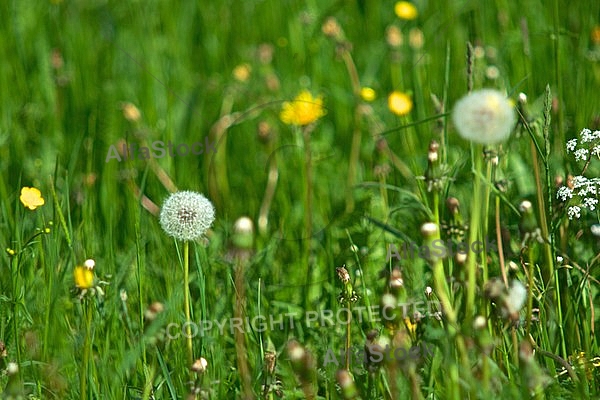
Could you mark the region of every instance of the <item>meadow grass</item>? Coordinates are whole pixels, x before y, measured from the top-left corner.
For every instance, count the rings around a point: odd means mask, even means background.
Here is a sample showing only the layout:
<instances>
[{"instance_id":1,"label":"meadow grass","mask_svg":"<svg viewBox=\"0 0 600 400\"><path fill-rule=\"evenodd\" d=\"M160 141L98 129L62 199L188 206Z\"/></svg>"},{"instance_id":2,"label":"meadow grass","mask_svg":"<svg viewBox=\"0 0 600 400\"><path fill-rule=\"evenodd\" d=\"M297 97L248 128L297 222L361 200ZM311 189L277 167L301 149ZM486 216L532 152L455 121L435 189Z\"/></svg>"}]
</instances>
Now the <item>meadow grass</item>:
<instances>
[{"instance_id":1,"label":"meadow grass","mask_svg":"<svg viewBox=\"0 0 600 400\"><path fill-rule=\"evenodd\" d=\"M557 191L573 175L598 176L598 156L578 161L564 146L584 129L600 130L600 3L593 1L414 1L419 16L405 20L394 14L395 1L278 1L270 0L182 2L153 1L8 0L0 3L0 100L0 398L91 399L286 398L338 399L593 398L600 397L600 353L596 328L600 271L597 209L568 219L569 205L557 199ZM508 142L485 148L462 139L449 118L454 104L470 90L495 87L513 100L520 118ZM169 237L159 225L158 212L167 195L179 189L201 192L215 205L216 219L205 238L184 244ZM389 257L390 245L411 242L427 246L437 239L459 241L494 240L499 249L465 257ZM108 148L124 144L148 145L157 140L179 144L214 141L216 153L149 159L107 160ZM288 125L279 117L283 106L305 89L322 98L325 114L311 124ZM184 272L189 270L190 318L200 328L192 339L194 364L190 366L186 323ZM85 291L75 286L74 271L88 259L94 259L94 283ZM410 95L411 111L396 116L387 105L393 90ZM39 188L45 203L31 211L20 199L22 186ZM375 353L388 347L414 351L409 357L378 360ZM267 324L235 329L238 318ZM245 215L253 221L253 229L235 221ZM375 99L364 96L364 86L374 89ZM365 349L365 354L351 355L350 349Z\"/></svg>"}]
</instances>

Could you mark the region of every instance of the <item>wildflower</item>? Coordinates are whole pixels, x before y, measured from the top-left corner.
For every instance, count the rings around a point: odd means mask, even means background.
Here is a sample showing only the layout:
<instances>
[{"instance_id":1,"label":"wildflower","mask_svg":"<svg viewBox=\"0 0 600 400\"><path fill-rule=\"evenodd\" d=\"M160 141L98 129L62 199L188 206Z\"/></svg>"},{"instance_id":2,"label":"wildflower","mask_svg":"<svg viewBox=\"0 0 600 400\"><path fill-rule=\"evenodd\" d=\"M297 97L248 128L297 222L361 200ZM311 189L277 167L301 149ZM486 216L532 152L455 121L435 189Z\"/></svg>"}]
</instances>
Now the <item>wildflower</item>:
<instances>
[{"instance_id":1,"label":"wildflower","mask_svg":"<svg viewBox=\"0 0 600 400\"><path fill-rule=\"evenodd\" d=\"M400 1L395 4L394 9L395 13L399 19L412 20L418 16L418 12L416 8L412 3L405 1Z\"/></svg>"},{"instance_id":2,"label":"wildflower","mask_svg":"<svg viewBox=\"0 0 600 400\"><path fill-rule=\"evenodd\" d=\"M483 89L471 93L459 100L456 104L453 111L453 121L460 135L465 139L482 144L495 144L506 140L510 135L512 129L516 122L516 118L513 106L500 92L490 89Z\"/></svg>"},{"instance_id":3,"label":"wildflower","mask_svg":"<svg viewBox=\"0 0 600 400\"><path fill-rule=\"evenodd\" d=\"M207 360L205 358L201 357L200 359L196 359L190 369L198 374L201 374L205 372L207 368L208 364Z\"/></svg>"},{"instance_id":4,"label":"wildflower","mask_svg":"<svg viewBox=\"0 0 600 400\"><path fill-rule=\"evenodd\" d=\"M375 91L372 88L368 87L363 87L362 89L361 87L360 95L363 100L369 102L373 101L375 99L376 95Z\"/></svg>"},{"instance_id":5,"label":"wildflower","mask_svg":"<svg viewBox=\"0 0 600 400\"><path fill-rule=\"evenodd\" d=\"M332 38L337 39L341 37L342 31L340 26L337 21L334 17L328 17L322 27L322 31L327 37L331 37Z\"/></svg>"},{"instance_id":6,"label":"wildflower","mask_svg":"<svg viewBox=\"0 0 600 400\"><path fill-rule=\"evenodd\" d=\"M140 120L141 114L139 110L134 104L127 102L122 105L122 109L123 115L127 120L131 122L136 122Z\"/></svg>"},{"instance_id":7,"label":"wildflower","mask_svg":"<svg viewBox=\"0 0 600 400\"><path fill-rule=\"evenodd\" d=\"M304 90L291 102L284 102L282 108L280 115L280 119L286 124L304 126L314 122L326 114L323 107L323 100L321 96L315 98L309 91Z\"/></svg>"},{"instance_id":8,"label":"wildflower","mask_svg":"<svg viewBox=\"0 0 600 400\"><path fill-rule=\"evenodd\" d=\"M402 33L398 27L394 25L390 25L386 30L386 40L388 44L392 47L398 47L402 45L403 43L403 38Z\"/></svg>"},{"instance_id":9,"label":"wildflower","mask_svg":"<svg viewBox=\"0 0 600 400\"><path fill-rule=\"evenodd\" d=\"M569 188L567 186L563 186L559 188L557 192L557 198L561 199L561 201L566 201L568 197L569 199L573 197L573 191Z\"/></svg>"},{"instance_id":10,"label":"wildflower","mask_svg":"<svg viewBox=\"0 0 600 400\"><path fill-rule=\"evenodd\" d=\"M518 313L523 306L527 297L527 291L525 287L521 282L517 280L513 280L510 287L508 295L506 298L506 303L505 304L508 312L512 314L514 313Z\"/></svg>"},{"instance_id":11,"label":"wildflower","mask_svg":"<svg viewBox=\"0 0 600 400\"><path fill-rule=\"evenodd\" d=\"M36 208L45 204L45 201L41 195L41 191L36 188L32 187L23 187L21 190L20 200L23 204L23 205L31 210L35 210Z\"/></svg>"},{"instance_id":12,"label":"wildflower","mask_svg":"<svg viewBox=\"0 0 600 400\"><path fill-rule=\"evenodd\" d=\"M569 219L573 219L574 217L578 219L580 218L581 214L581 208L578 206L570 206L567 213L569 218Z\"/></svg>"},{"instance_id":13,"label":"wildflower","mask_svg":"<svg viewBox=\"0 0 600 400\"><path fill-rule=\"evenodd\" d=\"M572 139L566 142L568 143L566 145L567 153L572 152L575 150L577 143L577 139Z\"/></svg>"},{"instance_id":14,"label":"wildflower","mask_svg":"<svg viewBox=\"0 0 600 400\"><path fill-rule=\"evenodd\" d=\"M180 191L171 195L164 203L160 213L160 223L162 228L168 235L180 240L187 241L198 239L209 229L215 218L215 212L214 207L210 201L201 194L190 191Z\"/></svg>"},{"instance_id":15,"label":"wildflower","mask_svg":"<svg viewBox=\"0 0 600 400\"><path fill-rule=\"evenodd\" d=\"M578 149L574 152L576 161L580 161L581 160L586 161L589 152L588 149L582 148L580 149Z\"/></svg>"},{"instance_id":16,"label":"wildflower","mask_svg":"<svg viewBox=\"0 0 600 400\"><path fill-rule=\"evenodd\" d=\"M85 261L83 266L76 266L74 270L74 278L76 287L80 289L85 290L92 288L94 285L94 274L93 270L95 266L94 260L89 259Z\"/></svg>"},{"instance_id":17,"label":"wildflower","mask_svg":"<svg viewBox=\"0 0 600 400\"><path fill-rule=\"evenodd\" d=\"M234 68L232 73L234 78L238 81L241 82L245 82L249 79L251 72L251 67L248 63L244 63L239 65Z\"/></svg>"},{"instance_id":18,"label":"wildflower","mask_svg":"<svg viewBox=\"0 0 600 400\"><path fill-rule=\"evenodd\" d=\"M412 109L413 105L411 98L406 94L398 91L394 91L389 95L388 100L388 106L391 112L399 116L407 115Z\"/></svg>"},{"instance_id":19,"label":"wildflower","mask_svg":"<svg viewBox=\"0 0 600 400\"><path fill-rule=\"evenodd\" d=\"M414 27L416 28L412 28L409 32L409 44L413 49L417 50L422 48L424 44L424 35L422 31L418 28Z\"/></svg>"}]
</instances>

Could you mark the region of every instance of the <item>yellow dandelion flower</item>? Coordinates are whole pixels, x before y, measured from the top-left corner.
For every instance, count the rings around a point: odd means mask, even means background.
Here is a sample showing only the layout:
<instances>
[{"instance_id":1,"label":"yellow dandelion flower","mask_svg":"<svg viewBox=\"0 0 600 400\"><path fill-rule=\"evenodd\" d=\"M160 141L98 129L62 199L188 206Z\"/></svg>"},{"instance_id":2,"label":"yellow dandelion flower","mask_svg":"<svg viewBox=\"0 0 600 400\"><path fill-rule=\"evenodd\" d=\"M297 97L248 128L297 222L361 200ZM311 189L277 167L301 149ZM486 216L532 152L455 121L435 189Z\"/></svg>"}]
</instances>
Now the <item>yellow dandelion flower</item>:
<instances>
[{"instance_id":1,"label":"yellow dandelion flower","mask_svg":"<svg viewBox=\"0 0 600 400\"><path fill-rule=\"evenodd\" d=\"M45 204L45 201L41 195L41 191L36 188L28 187L23 187L21 190L20 200L23 204L23 205L31 210L35 210L36 208Z\"/></svg>"},{"instance_id":2,"label":"yellow dandelion flower","mask_svg":"<svg viewBox=\"0 0 600 400\"><path fill-rule=\"evenodd\" d=\"M365 101L370 102L374 100L376 96L376 92L372 88L368 87L363 87L360 92L360 94L361 98Z\"/></svg>"},{"instance_id":3,"label":"yellow dandelion flower","mask_svg":"<svg viewBox=\"0 0 600 400\"><path fill-rule=\"evenodd\" d=\"M93 260L86 260L83 266L76 266L74 270L74 279L76 287L80 289L91 289L94 285L94 274L93 270L95 264Z\"/></svg>"},{"instance_id":4,"label":"yellow dandelion flower","mask_svg":"<svg viewBox=\"0 0 600 400\"><path fill-rule=\"evenodd\" d=\"M407 20L411 20L415 19L418 15L418 11L415 6L411 3L407 1L400 1L395 4L394 11L398 18Z\"/></svg>"},{"instance_id":5,"label":"yellow dandelion flower","mask_svg":"<svg viewBox=\"0 0 600 400\"><path fill-rule=\"evenodd\" d=\"M406 94L398 91L394 91L389 95L388 100L388 106L391 111L398 116L402 116L408 114L412 109L413 103L410 97Z\"/></svg>"},{"instance_id":6,"label":"yellow dandelion flower","mask_svg":"<svg viewBox=\"0 0 600 400\"><path fill-rule=\"evenodd\" d=\"M304 126L314 122L326 114L326 113L323 107L323 100L321 96L315 98L309 91L304 90L291 102L284 102L282 108L280 115L280 119L286 124Z\"/></svg>"}]
</instances>

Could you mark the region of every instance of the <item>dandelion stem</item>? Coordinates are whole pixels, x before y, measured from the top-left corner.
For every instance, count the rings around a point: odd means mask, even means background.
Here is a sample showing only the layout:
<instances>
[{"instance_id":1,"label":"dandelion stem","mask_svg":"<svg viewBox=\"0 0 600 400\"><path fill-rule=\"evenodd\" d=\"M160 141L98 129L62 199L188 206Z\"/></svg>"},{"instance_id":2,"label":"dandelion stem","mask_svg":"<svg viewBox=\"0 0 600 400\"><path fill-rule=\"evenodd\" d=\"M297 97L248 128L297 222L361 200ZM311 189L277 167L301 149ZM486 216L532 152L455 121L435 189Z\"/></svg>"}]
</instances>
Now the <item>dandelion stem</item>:
<instances>
[{"instance_id":1,"label":"dandelion stem","mask_svg":"<svg viewBox=\"0 0 600 400\"><path fill-rule=\"evenodd\" d=\"M472 157L474 168L474 199L472 205L472 210L469 227L469 238L468 243L471 244L477 240L480 223L482 207L481 173L482 167L482 150L481 145L472 143ZM474 316L474 309L476 285L477 254L473 251L472 246L469 246L467 262L467 291L466 314L466 319L465 326L469 327Z\"/></svg>"},{"instance_id":2,"label":"dandelion stem","mask_svg":"<svg viewBox=\"0 0 600 400\"><path fill-rule=\"evenodd\" d=\"M190 308L189 289L189 241L185 241L184 244L184 287L184 303L186 322L186 339L187 343L188 363L189 368L193 363L193 350L191 328Z\"/></svg>"},{"instance_id":3,"label":"dandelion stem","mask_svg":"<svg viewBox=\"0 0 600 400\"><path fill-rule=\"evenodd\" d=\"M85 330L84 337L83 362L82 369L80 373L80 395L82 400L88 399L87 387L87 383L89 366L89 362L91 347L91 326L92 312L91 299L84 297L83 301L84 303L83 307L84 317Z\"/></svg>"},{"instance_id":4,"label":"dandelion stem","mask_svg":"<svg viewBox=\"0 0 600 400\"><path fill-rule=\"evenodd\" d=\"M312 234L312 179L312 164L310 144L311 129L307 126L302 131L304 142L305 169L306 187L305 210L305 233L303 238L305 255L304 253L307 271L306 285L310 283L312 270L310 266L311 238ZM308 309L309 297L311 296L305 296L305 308Z\"/></svg>"}]
</instances>

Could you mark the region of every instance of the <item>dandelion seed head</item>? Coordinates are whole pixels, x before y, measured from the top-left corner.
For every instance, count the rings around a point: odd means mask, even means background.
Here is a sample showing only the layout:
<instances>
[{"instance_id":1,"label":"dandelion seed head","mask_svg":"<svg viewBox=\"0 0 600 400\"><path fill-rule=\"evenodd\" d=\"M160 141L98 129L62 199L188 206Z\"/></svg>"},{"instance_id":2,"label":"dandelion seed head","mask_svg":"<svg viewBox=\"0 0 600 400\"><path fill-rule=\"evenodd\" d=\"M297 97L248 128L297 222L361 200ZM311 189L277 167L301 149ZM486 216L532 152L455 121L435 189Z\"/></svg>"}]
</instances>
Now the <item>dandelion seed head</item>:
<instances>
[{"instance_id":1,"label":"dandelion seed head","mask_svg":"<svg viewBox=\"0 0 600 400\"><path fill-rule=\"evenodd\" d=\"M521 282L517 280L513 280L510 287L508 295L506 299L506 304L507 308L510 313L515 313L520 311L524 304L527 297L527 291L525 287Z\"/></svg>"},{"instance_id":2,"label":"dandelion seed head","mask_svg":"<svg viewBox=\"0 0 600 400\"><path fill-rule=\"evenodd\" d=\"M459 133L464 139L483 144L495 144L505 141L509 136L516 122L516 117L513 105L509 100L498 91L490 89L482 89L471 93L459 100L456 104L453 111L453 121Z\"/></svg>"},{"instance_id":3,"label":"dandelion seed head","mask_svg":"<svg viewBox=\"0 0 600 400\"><path fill-rule=\"evenodd\" d=\"M164 203L160 213L160 224L164 231L169 235L179 240L186 241L196 240L206 233L212 224L215 218L215 212L214 207L210 201L201 194L190 191L180 191L170 195Z\"/></svg>"}]
</instances>

